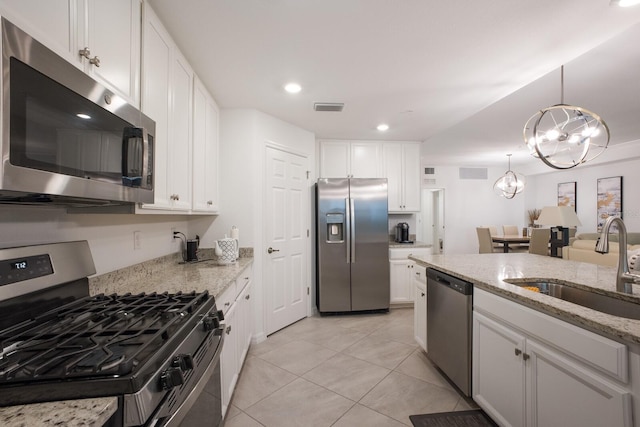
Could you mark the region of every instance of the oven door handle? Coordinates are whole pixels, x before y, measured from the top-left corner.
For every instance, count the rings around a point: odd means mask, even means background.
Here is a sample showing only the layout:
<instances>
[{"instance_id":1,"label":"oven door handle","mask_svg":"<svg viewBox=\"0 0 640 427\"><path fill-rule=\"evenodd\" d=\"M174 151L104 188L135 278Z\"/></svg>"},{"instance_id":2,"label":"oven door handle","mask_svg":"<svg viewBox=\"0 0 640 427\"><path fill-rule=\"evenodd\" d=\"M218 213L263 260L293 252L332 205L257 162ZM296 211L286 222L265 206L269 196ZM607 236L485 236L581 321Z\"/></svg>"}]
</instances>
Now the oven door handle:
<instances>
[{"instance_id":1,"label":"oven door handle","mask_svg":"<svg viewBox=\"0 0 640 427\"><path fill-rule=\"evenodd\" d=\"M199 381L194 386L190 393L175 411L175 412L164 419L161 425L163 427L178 427L203 391L213 374L218 363L219 365L222 350L224 343L224 332L220 336L220 342L209 364L203 373Z\"/></svg>"}]
</instances>

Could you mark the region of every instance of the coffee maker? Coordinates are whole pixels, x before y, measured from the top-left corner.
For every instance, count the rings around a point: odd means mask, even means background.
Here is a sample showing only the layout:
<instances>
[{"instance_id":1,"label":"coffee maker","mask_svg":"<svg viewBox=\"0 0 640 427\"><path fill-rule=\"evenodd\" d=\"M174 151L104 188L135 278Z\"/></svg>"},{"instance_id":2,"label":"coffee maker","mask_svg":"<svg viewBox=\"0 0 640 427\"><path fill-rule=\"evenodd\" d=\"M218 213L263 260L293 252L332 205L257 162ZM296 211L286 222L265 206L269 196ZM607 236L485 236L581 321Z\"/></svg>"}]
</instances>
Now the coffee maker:
<instances>
[{"instance_id":1,"label":"coffee maker","mask_svg":"<svg viewBox=\"0 0 640 427\"><path fill-rule=\"evenodd\" d=\"M414 242L410 241L409 227L408 223L404 222L401 222L396 225L396 230L395 241L398 243L412 243Z\"/></svg>"}]
</instances>

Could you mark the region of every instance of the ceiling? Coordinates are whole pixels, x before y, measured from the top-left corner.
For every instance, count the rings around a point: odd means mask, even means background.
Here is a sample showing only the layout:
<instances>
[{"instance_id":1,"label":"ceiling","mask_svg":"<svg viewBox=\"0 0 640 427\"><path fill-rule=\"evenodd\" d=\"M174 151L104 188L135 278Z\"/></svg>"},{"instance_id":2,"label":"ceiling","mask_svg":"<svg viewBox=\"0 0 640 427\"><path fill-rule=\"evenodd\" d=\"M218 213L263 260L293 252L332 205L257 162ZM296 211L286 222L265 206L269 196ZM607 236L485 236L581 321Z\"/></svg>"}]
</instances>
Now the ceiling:
<instances>
[{"instance_id":1,"label":"ceiling","mask_svg":"<svg viewBox=\"0 0 640 427\"><path fill-rule=\"evenodd\" d=\"M254 108L315 133L316 138L401 140L424 141L423 150L434 164L477 165L506 165L506 153L513 153L513 164L539 161L530 157L522 140L522 128L527 119L540 108L560 103L560 65L565 65L565 102L590 109L603 117L611 129L611 145L640 139L640 48L640 7L616 8L609 6L609 0L319 0L148 0L221 108ZM314 112L313 102L344 102L344 112ZM302 85L302 91L295 95L284 92L283 85L293 80ZM391 127L384 134L375 129L382 121Z\"/></svg>"}]
</instances>

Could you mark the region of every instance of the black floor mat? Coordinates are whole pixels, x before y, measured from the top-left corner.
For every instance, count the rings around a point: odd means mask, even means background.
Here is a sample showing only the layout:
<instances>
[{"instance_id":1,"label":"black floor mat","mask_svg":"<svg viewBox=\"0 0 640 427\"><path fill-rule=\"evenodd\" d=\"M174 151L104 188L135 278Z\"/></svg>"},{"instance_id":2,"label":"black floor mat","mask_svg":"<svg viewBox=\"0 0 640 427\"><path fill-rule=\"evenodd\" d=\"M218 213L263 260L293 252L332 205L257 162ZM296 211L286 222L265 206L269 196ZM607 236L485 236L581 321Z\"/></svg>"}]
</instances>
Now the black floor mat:
<instances>
[{"instance_id":1,"label":"black floor mat","mask_svg":"<svg viewBox=\"0 0 640 427\"><path fill-rule=\"evenodd\" d=\"M476 410L437 413L420 415L412 415L409 417L414 427L498 427L481 409Z\"/></svg>"}]
</instances>

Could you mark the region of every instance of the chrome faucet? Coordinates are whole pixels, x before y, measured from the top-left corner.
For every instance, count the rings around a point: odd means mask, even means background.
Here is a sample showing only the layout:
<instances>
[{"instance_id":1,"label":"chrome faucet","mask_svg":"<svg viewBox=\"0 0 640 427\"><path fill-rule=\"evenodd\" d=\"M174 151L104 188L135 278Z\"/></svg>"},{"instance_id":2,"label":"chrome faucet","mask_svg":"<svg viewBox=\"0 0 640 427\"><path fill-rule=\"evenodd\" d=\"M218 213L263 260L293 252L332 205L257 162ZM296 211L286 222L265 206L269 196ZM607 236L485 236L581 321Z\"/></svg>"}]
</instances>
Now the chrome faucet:
<instances>
[{"instance_id":1,"label":"chrome faucet","mask_svg":"<svg viewBox=\"0 0 640 427\"><path fill-rule=\"evenodd\" d=\"M609 216L606 221L596 244L595 251L604 254L609 252L609 232L610 228L614 223L618 226L619 246L619 252L618 267L616 279L616 291L632 294L632 283L640 283L640 275L631 274L628 264L627 253L627 230L621 218L613 216Z\"/></svg>"}]
</instances>

